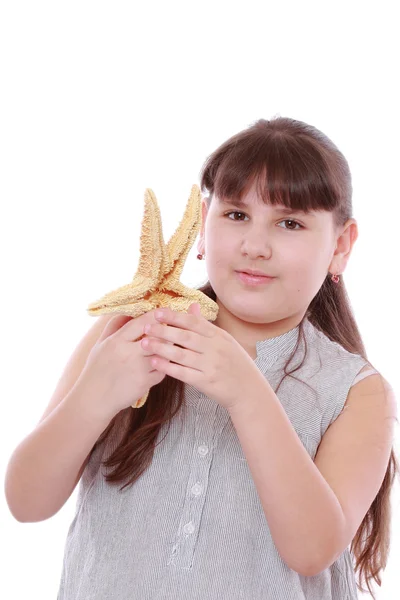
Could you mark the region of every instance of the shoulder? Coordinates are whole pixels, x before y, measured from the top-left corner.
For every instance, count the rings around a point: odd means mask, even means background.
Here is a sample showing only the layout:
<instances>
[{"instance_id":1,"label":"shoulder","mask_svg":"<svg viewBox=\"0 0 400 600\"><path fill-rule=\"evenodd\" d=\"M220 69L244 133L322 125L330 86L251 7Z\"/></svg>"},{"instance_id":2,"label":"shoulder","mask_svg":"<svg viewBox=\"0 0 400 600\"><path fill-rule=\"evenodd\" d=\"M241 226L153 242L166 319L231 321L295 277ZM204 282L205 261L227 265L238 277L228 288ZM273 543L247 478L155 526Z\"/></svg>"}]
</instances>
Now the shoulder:
<instances>
[{"instance_id":1,"label":"shoulder","mask_svg":"<svg viewBox=\"0 0 400 600\"><path fill-rule=\"evenodd\" d=\"M374 406L383 410L390 416L397 418L397 402L393 388L387 380L383 377L381 373L377 372L369 375L351 387L345 403L345 408L352 407L359 410ZM359 374L371 370L372 367L368 364L362 368Z\"/></svg>"},{"instance_id":2,"label":"shoulder","mask_svg":"<svg viewBox=\"0 0 400 600\"><path fill-rule=\"evenodd\" d=\"M376 406L385 407L396 419L396 400L393 388L387 380L369 363L365 364L365 360L361 355L352 353L347 350L340 344L332 340L323 332L311 324L313 332L313 340L319 356L330 375L338 384L345 379L349 384L347 395L340 415L351 406L360 406L360 411L368 404L375 403ZM372 371L363 378L361 374ZM336 384L332 385L336 390Z\"/></svg>"},{"instance_id":3,"label":"shoulder","mask_svg":"<svg viewBox=\"0 0 400 600\"><path fill-rule=\"evenodd\" d=\"M339 343L331 339L323 332L310 322L307 338L309 357L308 362L317 367L322 379L322 384L326 393L327 381L334 392L334 390L347 393L355 378L366 365L368 361L359 354L351 352L345 348ZM368 368L372 368L370 364Z\"/></svg>"},{"instance_id":4,"label":"shoulder","mask_svg":"<svg viewBox=\"0 0 400 600\"><path fill-rule=\"evenodd\" d=\"M396 400L393 388L387 380L378 372L374 373L375 369L370 363L365 364L365 360L361 355L350 352L337 342L330 339L327 335L308 320L307 327L309 332L308 339L312 341L312 348L321 360L321 364L325 366L331 376L337 375L338 382L346 373L348 381L356 381L349 389L344 407L351 405L360 403L362 398L369 397L379 403L384 403L396 413ZM358 381L357 379L362 373L372 370L372 373Z\"/></svg>"}]
</instances>

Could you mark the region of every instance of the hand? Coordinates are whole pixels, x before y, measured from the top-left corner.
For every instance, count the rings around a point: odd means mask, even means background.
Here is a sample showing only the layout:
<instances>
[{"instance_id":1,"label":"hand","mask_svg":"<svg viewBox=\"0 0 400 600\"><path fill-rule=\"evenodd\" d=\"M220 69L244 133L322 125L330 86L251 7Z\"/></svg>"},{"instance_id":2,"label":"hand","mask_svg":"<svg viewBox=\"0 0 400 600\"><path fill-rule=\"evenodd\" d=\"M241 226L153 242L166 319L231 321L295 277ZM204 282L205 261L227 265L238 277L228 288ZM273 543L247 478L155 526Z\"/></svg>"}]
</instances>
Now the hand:
<instances>
[{"instance_id":1,"label":"hand","mask_svg":"<svg viewBox=\"0 0 400 600\"><path fill-rule=\"evenodd\" d=\"M145 337L140 342L145 355L156 354L150 361L153 368L193 386L228 410L247 400L250 389L254 389L255 383L262 380L266 385L265 378L243 347L228 333L203 317L200 313L198 302L189 307L188 313L183 313L167 308L163 308L164 317L155 317L159 324L149 324L148 330L144 330ZM173 342L166 345L162 340Z\"/></svg>"},{"instance_id":2,"label":"hand","mask_svg":"<svg viewBox=\"0 0 400 600\"><path fill-rule=\"evenodd\" d=\"M125 315L117 314L108 321L97 341L91 350L76 385L81 389L82 396L88 398L94 398L96 411L111 420L119 411L134 405L152 386L161 382L165 375L153 368L150 363L152 355L144 356L140 341L143 334L143 326L148 323L156 324L154 309L135 318ZM161 343L168 345L167 341Z\"/></svg>"}]
</instances>

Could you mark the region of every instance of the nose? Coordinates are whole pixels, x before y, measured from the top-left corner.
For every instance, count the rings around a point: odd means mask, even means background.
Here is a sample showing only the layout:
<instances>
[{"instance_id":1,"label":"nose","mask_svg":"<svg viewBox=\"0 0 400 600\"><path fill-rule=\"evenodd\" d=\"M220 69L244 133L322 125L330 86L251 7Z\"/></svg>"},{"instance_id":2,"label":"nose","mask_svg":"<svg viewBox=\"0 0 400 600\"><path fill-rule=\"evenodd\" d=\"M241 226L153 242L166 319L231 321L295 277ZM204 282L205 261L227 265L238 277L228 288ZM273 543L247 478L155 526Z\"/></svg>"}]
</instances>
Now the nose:
<instances>
[{"instance_id":1,"label":"nose","mask_svg":"<svg viewBox=\"0 0 400 600\"><path fill-rule=\"evenodd\" d=\"M253 227L247 234L242 243L242 252L247 255L252 259L260 258L269 258L271 254L271 250L270 243L267 238L265 228L258 227Z\"/></svg>"}]
</instances>

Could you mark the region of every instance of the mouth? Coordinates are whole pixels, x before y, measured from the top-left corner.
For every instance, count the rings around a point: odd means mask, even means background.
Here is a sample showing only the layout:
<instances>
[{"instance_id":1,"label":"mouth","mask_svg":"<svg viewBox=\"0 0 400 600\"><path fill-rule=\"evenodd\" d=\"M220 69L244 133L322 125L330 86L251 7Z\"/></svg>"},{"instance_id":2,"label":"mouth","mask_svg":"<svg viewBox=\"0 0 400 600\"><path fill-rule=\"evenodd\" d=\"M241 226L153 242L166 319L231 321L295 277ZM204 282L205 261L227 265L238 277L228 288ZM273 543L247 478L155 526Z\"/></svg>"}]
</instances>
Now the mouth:
<instances>
[{"instance_id":1,"label":"mouth","mask_svg":"<svg viewBox=\"0 0 400 600\"><path fill-rule=\"evenodd\" d=\"M235 271L238 277L243 283L252 285L265 284L273 281L276 278L274 277L263 275L255 275L242 271Z\"/></svg>"},{"instance_id":2,"label":"mouth","mask_svg":"<svg viewBox=\"0 0 400 600\"><path fill-rule=\"evenodd\" d=\"M274 276L270 276L270 275L263 272L263 271L248 269L250 270L246 270L238 271L249 275L262 277L260 276L268 277L272 278Z\"/></svg>"}]
</instances>

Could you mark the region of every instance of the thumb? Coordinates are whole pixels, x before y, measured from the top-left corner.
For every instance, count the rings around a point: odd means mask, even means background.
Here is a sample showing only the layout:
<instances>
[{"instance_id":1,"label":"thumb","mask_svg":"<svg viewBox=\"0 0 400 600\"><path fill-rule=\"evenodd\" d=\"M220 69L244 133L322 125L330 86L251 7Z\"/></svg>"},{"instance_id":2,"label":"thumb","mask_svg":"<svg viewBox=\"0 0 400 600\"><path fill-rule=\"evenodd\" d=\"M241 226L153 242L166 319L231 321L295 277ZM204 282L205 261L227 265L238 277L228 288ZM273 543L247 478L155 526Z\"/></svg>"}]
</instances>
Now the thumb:
<instances>
[{"instance_id":1,"label":"thumb","mask_svg":"<svg viewBox=\"0 0 400 600\"><path fill-rule=\"evenodd\" d=\"M133 318L130 316L118 313L119 314L111 315L111 319L109 314L107 314L108 321L103 329L101 334L98 339L98 343L102 341L106 338L111 336L124 326L127 323Z\"/></svg>"}]
</instances>

